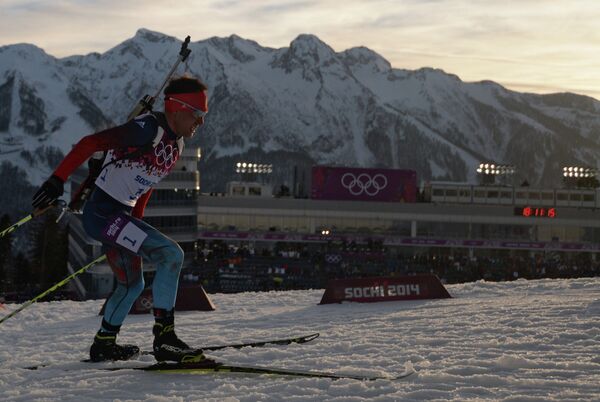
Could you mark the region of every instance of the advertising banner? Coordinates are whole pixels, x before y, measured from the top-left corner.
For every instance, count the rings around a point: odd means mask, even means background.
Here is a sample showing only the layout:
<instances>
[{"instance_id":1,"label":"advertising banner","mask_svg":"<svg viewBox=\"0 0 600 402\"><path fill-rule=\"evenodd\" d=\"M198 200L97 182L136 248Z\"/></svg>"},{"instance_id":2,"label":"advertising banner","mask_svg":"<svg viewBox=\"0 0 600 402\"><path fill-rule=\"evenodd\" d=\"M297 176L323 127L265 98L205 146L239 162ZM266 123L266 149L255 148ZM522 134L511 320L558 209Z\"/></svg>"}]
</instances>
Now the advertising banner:
<instances>
[{"instance_id":1,"label":"advertising banner","mask_svg":"<svg viewBox=\"0 0 600 402\"><path fill-rule=\"evenodd\" d=\"M329 281L326 289L319 304L326 304L346 302L374 302L404 300L431 299L449 298L451 297L436 275L426 274L420 275L396 277L375 277L333 280Z\"/></svg>"},{"instance_id":2,"label":"advertising banner","mask_svg":"<svg viewBox=\"0 0 600 402\"><path fill-rule=\"evenodd\" d=\"M211 311L215 310L215 306L210 299L201 285L186 285L184 284L179 287L176 301L175 310L178 311ZM147 287L142 293L135 302L130 311L130 314L145 314L150 313L153 304L152 289ZM104 315L105 305L103 305L99 315Z\"/></svg>"},{"instance_id":3,"label":"advertising banner","mask_svg":"<svg viewBox=\"0 0 600 402\"><path fill-rule=\"evenodd\" d=\"M416 172L412 170L359 168L316 166L312 168L311 199L334 200L367 201L389 202L416 202L417 193Z\"/></svg>"}]
</instances>

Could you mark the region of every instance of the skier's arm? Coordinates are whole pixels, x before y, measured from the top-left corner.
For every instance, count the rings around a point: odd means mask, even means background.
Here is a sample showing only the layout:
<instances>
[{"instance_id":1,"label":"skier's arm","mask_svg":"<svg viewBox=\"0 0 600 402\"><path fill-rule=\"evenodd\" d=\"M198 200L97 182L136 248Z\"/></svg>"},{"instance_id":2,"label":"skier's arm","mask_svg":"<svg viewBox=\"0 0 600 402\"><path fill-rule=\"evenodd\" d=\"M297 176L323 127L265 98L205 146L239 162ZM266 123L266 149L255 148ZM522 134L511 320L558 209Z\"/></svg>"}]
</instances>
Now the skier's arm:
<instances>
[{"instance_id":1,"label":"skier's arm","mask_svg":"<svg viewBox=\"0 0 600 402\"><path fill-rule=\"evenodd\" d=\"M147 204L149 200L151 194L153 190L151 187L147 192L142 195L137 201L131 213L132 216L138 218L138 219L142 219L144 215L144 211Z\"/></svg>"},{"instance_id":2,"label":"skier's arm","mask_svg":"<svg viewBox=\"0 0 600 402\"><path fill-rule=\"evenodd\" d=\"M127 146L126 139L130 136L125 126L117 126L82 138L71 150L59 165L53 174L64 182L69 177L71 173L91 156L95 152L100 151L104 151L120 147Z\"/></svg>"},{"instance_id":3,"label":"skier's arm","mask_svg":"<svg viewBox=\"0 0 600 402\"><path fill-rule=\"evenodd\" d=\"M54 203L64 192L64 184L71 173L95 152L111 149L122 144L127 136L127 130L122 126L118 126L95 134L89 135L80 140L66 156L48 180L46 180L32 198L32 206L36 209L42 209Z\"/></svg>"},{"instance_id":4,"label":"skier's arm","mask_svg":"<svg viewBox=\"0 0 600 402\"><path fill-rule=\"evenodd\" d=\"M37 209L45 207L51 204L64 193L64 183L74 170L90 157L94 152L101 151L105 151L117 148L138 147L147 143L155 136L157 124L153 117L148 117L142 121L134 120L128 122L123 125L108 129L95 134L89 135L80 140L67 155L59 165L52 175L41 187L34 196L32 202L33 207Z\"/></svg>"}]
</instances>

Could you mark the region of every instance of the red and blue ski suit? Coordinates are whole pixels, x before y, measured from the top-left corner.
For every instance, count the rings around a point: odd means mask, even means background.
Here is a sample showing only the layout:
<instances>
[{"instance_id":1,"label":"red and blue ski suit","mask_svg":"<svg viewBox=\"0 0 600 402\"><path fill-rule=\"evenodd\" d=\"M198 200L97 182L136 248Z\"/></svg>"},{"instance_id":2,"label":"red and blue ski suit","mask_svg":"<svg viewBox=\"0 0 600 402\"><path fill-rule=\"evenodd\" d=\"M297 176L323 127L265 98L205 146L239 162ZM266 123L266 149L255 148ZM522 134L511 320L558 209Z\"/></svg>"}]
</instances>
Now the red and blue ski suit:
<instances>
[{"instance_id":1,"label":"red and blue ski suit","mask_svg":"<svg viewBox=\"0 0 600 402\"><path fill-rule=\"evenodd\" d=\"M180 271L183 264L184 254L179 245L150 225L141 220L153 186L171 171L183 150L183 143L170 128L162 113L148 113L121 125L83 138L69 153L53 174L65 181L72 172L96 151L107 151L104 166L96 181L96 187L83 210L83 226L88 235L102 243L109 264L117 278L117 287L106 303L103 325L120 326L145 286L142 271L142 260L155 265L156 271L152 287L154 308L169 310L174 309ZM135 152L141 148L144 152Z\"/></svg>"}]
</instances>

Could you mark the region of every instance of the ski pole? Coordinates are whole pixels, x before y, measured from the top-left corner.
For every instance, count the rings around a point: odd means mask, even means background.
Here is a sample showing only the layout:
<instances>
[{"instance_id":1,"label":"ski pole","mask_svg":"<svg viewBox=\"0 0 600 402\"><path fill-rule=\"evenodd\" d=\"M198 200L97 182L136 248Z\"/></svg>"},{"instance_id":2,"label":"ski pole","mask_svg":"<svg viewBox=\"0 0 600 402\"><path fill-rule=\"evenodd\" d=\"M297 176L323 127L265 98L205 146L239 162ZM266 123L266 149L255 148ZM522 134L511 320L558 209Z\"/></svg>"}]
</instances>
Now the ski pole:
<instances>
[{"instance_id":1,"label":"ski pole","mask_svg":"<svg viewBox=\"0 0 600 402\"><path fill-rule=\"evenodd\" d=\"M14 311L4 317L0 320L0 324L7 320L37 301L42 298L61 287L77 276L83 273L94 265L106 259L106 255L102 255L96 259L65 278L47 290L30 300L25 303L20 307Z\"/></svg>"},{"instance_id":2,"label":"ski pole","mask_svg":"<svg viewBox=\"0 0 600 402\"><path fill-rule=\"evenodd\" d=\"M46 207L42 209L37 209L33 211L33 212L14 224L5 229L0 232L0 238L12 232L32 219L43 214L56 205L57 204L53 204Z\"/></svg>"}]
</instances>

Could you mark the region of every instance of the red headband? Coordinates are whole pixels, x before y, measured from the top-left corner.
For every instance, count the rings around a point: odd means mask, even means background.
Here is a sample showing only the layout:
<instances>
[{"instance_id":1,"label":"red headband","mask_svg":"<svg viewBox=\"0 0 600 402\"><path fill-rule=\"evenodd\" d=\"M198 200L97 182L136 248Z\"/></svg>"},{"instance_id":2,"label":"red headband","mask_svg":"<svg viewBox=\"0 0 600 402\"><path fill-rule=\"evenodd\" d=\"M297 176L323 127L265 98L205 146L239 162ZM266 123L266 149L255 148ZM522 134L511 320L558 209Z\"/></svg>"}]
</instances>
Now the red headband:
<instances>
[{"instance_id":1,"label":"red headband","mask_svg":"<svg viewBox=\"0 0 600 402\"><path fill-rule=\"evenodd\" d=\"M208 112L208 102L207 97L205 91L200 91L202 92L185 93L165 94L165 110L168 112L173 112L183 110L190 110L186 106L174 101L169 102L167 98L174 98L186 103L195 108L200 110L204 112Z\"/></svg>"}]
</instances>

